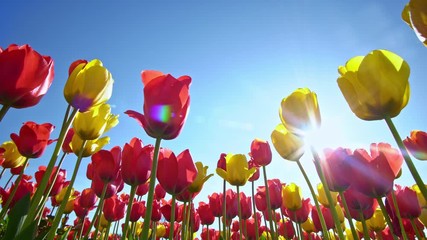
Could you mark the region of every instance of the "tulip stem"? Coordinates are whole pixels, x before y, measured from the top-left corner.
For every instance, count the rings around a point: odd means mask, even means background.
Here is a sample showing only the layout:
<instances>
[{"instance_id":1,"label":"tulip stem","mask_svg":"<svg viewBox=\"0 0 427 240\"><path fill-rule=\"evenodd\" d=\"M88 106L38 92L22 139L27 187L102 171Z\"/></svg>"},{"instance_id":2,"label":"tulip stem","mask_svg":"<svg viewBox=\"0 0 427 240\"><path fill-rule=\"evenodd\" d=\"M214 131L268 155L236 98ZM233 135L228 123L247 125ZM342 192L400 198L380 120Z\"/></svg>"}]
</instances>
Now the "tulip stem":
<instances>
[{"instance_id":1,"label":"tulip stem","mask_svg":"<svg viewBox=\"0 0 427 240\"><path fill-rule=\"evenodd\" d=\"M86 233L84 238L87 239L92 228L93 227L96 220L98 217L98 223L96 227L95 225L95 231L94 236L96 237L97 235L101 219L102 212L105 198L106 192L108 187L108 183L104 183L102 192L100 198L99 203L96 210L91 222L87 233Z\"/></svg>"},{"instance_id":2,"label":"tulip stem","mask_svg":"<svg viewBox=\"0 0 427 240\"><path fill-rule=\"evenodd\" d=\"M155 146L154 151L153 157L152 168L150 176L150 181L149 190L147 198L147 205L145 213L144 222L144 223L140 239L148 239L149 229L149 223L151 219L154 193L154 189L156 181L157 168L158 164L158 156L160 148L161 138L156 138Z\"/></svg>"},{"instance_id":3,"label":"tulip stem","mask_svg":"<svg viewBox=\"0 0 427 240\"><path fill-rule=\"evenodd\" d=\"M270 197L268 183L266 172L266 167L264 166L262 166L263 170L263 174L265 186L266 192L266 198L268 215L270 228L272 239L277 239L274 229L273 223L272 210L270 201Z\"/></svg>"},{"instance_id":4,"label":"tulip stem","mask_svg":"<svg viewBox=\"0 0 427 240\"><path fill-rule=\"evenodd\" d=\"M398 219L399 225L400 226L402 235L404 240L407 240L408 238L408 237L404 228L404 227L401 216L400 211L398 207L396 198L394 190L392 190L391 193L392 198L393 206L395 210L396 215Z\"/></svg>"},{"instance_id":5,"label":"tulip stem","mask_svg":"<svg viewBox=\"0 0 427 240\"><path fill-rule=\"evenodd\" d=\"M238 211L239 227L239 238L240 240L244 239L242 237L243 228L242 223L242 217L241 219L242 213L240 201L240 193L239 186L236 186L237 192Z\"/></svg>"},{"instance_id":6,"label":"tulip stem","mask_svg":"<svg viewBox=\"0 0 427 240\"><path fill-rule=\"evenodd\" d=\"M221 227L221 217L218 217L218 230L220 234L222 232Z\"/></svg>"},{"instance_id":7,"label":"tulip stem","mask_svg":"<svg viewBox=\"0 0 427 240\"><path fill-rule=\"evenodd\" d=\"M397 240L397 238L394 233L395 233L393 226L391 222L391 220L385 207L383 202L382 201L381 197L377 197L377 201L379 205L385 219L387 224L388 225L392 236L394 240Z\"/></svg>"},{"instance_id":8,"label":"tulip stem","mask_svg":"<svg viewBox=\"0 0 427 240\"><path fill-rule=\"evenodd\" d=\"M322 169L321 166L320 160L321 162L321 160L317 152L313 146L311 146L312 156L313 154L314 159L314 163L317 170L324 189L325 190L325 194L328 200L330 209L334 220L335 225L335 229L336 227L338 233L339 239L343 239L345 238L343 232L334 203L329 187Z\"/></svg>"},{"instance_id":9,"label":"tulip stem","mask_svg":"<svg viewBox=\"0 0 427 240\"><path fill-rule=\"evenodd\" d=\"M255 233L256 239L259 239L259 230L257 213L255 203L255 195L254 197L255 190L254 181L251 182L252 188L252 204L254 216L255 224Z\"/></svg>"},{"instance_id":10,"label":"tulip stem","mask_svg":"<svg viewBox=\"0 0 427 240\"><path fill-rule=\"evenodd\" d=\"M364 239L370 239L369 232L368 234L368 229L364 216L362 211L358 211L359 213L359 214L363 228L363 231Z\"/></svg>"},{"instance_id":11,"label":"tulip stem","mask_svg":"<svg viewBox=\"0 0 427 240\"><path fill-rule=\"evenodd\" d=\"M25 169L29 160L29 158L27 157L22 165L23 167L18 177L15 181L12 191L8 197L8 198L5 205L4 205L0 214L0 220L3 220L11 203L13 198L17 191L20 183L23 177Z\"/></svg>"},{"instance_id":12,"label":"tulip stem","mask_svg":"<svg viewBox=\"0 0 427 240\"><path fill-rule=\"evenodd\" d=\"M0 122L1 122L3 118L6 114L8 110L9 110L11 106L9 105L3 105L1 109L0 110Z\"/></svg>"},{"instance_id":13,"label":"tulip stem","mask_svg":"<svg viewBox=\"0 0 427 240\"><path fill-rule=\"evenodd\" d=\"M422 237L418 228L415 223L413 218L410 218L409 220L413 229L414 229L415 233L417 237L417 239L424 239L426 238L422 238Z\"/></svg>"},{"instance_id":14,"label":"tulip stem","mask_svg":"<svg viewBox=\"0 0 427 240\"><path fill-rule=\"evenodd\" d=\"M132 185L131 188L129 200L127 210L124 226L124 229L122 235L122 240L124 240L127 238L128 224L129 222L132 209L132 206L136 191L137 185Z\"/></svg>"},{"instance_id":15,"label":"tulip stem","mask_svg":"<svg viewBox=\"0 0 427 240\"><path fill-rule=\"evenodd\" d=\"M425 199L427 199L427 187L426 187L417 170L411 159L407 150L404 145L400 136L393 122L390 117L385 117L385 120L397 144L402 154L407 166L420 190Z\"/></svg>"},{"instance_id":16,"label":"tulip stem","mask_svg":"<svg viewBox=\"0 0 427 240\"><path fill-rule=\"evenodd\" d=\"M104 238L104 240L108 240L110 230L111 224L111 222L108 222L108 224ZM90 232L90 229L87 231Z\"/></svg>"},{"instance_id":17,"label":"tulip stem","mask_svg":"<svg viewBox=\"0 0 427 240\"><path fill-rule=\"evenodd\" d=\"M303 167L300 162L301 161L296 161L301 172L308 186L314 201L316 209L317 210L319 219L321 224L323 235L325 238L326 239L330 239L329 236L328 230L327 229L325 220L321 211L320 206L317 199L312 185Z\"/></svg>"},{"instance_id":18,"label":"tulip stem","mask_svg":"<svg viewBox=\"0 0 427 240\"><path fill-rule=\"evenodd\" d=\"M60 150L65 139L66 134L77 113L77 109L74 109L70 114L71 107L72 106L68 105L63 121L63 125L62 125L60 133L50 160L46 169L43 177L41 182L38 186L36 192L32 198L29 211L25 221L23 225L23 229L27 228L34 220L37 213L37 210L44 194L51 174L56 162ZM45 193L48 195L50 193ZM39 206L42 207L44 206Z\"/></svg>"},{"instance_id":19,"label":"tulip stem","mask_svg":"<svg viewBox=\"0 0 427 240\"><path fill-rule=\"evenodd\" d=\"M359 240L359 236L356 231L354 227L354 226L350 212L344 195L343 192L344 191L339 191L339 195L341 199L341 202L344 208L347 219L349 223L352 234L354 239L355 239Z\"/></svg>"},{"instance_id":20,"label":"tulip stem","mask_svg":"<svg viewBox=\"0 0 427 240\"><path fill-rule=\"evenodd\" d=\"M174 236L174 230L173 232L174 227L175 217L176 199L176 195L174 194L172 194L171 207L170 225L169 238L169 240L172 240ZM171 230L172 228L172 232Z\"/></svg>"},{"instance_id":21,"label":"tulip stem","mask_svg":"<svg viewBox=\"0 0 427 240\"><path fill-rule=\"evenodd\" d=\"M223 210L222 208L223 214L223 229L224 227L223 234L223 239L228 239L227 236L227 231L226 227L227 225L226 208L226 180L223 180Z\"/></svg>"},{"instance_id":22,"label":"tulip stem","mask_svg":"<svg viewBox=\"0 0 427 240\"><path fill-rule=\"evenodd\" d=\"M56 234L56 231L59 225L59 223L64 211L71 193L80 165L83 158L83 153L85 149L85 146L87 142L86 140L83 140L82 145L80 149L75 167L73 173L72 177L68 186L62 202L57 212L51 227L48 233L47 238L49 240L53 240Z\"/></svg>"}]
</instances>

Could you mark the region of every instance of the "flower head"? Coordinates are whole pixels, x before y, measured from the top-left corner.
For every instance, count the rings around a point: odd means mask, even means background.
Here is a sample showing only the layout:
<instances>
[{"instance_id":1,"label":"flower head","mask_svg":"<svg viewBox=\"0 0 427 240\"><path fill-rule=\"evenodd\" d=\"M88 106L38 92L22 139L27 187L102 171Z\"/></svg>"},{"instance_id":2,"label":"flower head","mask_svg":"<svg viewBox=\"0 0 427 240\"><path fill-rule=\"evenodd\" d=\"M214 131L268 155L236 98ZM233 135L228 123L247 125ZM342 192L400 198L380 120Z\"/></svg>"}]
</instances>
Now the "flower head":
<instances>
[{"instance_id":1,"label":"flower head","mask_svg":"<svg viewBox=\"0 0 427 240\"><path fill-rule=\"evenodd\" d=\"M225 180L234 186L241 186L245 185L249 178L255 173L256 169L254 168L248 169L248 162L245 155L241 154L227 154L226 159L226 170L219 168L216 169L216 173Z\"/></svg>"}]
</instances>

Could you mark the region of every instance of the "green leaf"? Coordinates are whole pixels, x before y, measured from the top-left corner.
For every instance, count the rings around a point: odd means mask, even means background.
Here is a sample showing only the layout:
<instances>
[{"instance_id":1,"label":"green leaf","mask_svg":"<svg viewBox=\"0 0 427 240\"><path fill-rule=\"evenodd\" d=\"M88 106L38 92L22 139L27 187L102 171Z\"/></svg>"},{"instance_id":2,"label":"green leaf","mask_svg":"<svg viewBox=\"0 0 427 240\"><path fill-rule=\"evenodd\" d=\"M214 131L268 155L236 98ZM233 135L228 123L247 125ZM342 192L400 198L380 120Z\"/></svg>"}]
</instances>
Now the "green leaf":
<instances>
[{"instance_id":1,"label":"green leaf","mask_svg":"<svg viewBox=\"0 0 427 240\"><path fill-rule=\"evenodd\" d=\"M30 201L30 194L27 194L19 200L11 210L9 214L9 220L5 235L4 234L3 239L15 239L16 236L20 234L22 226L29 209ZM32 239L33 237L31 232L31 235L23 235L21 239Z\"/></svg>"}]
</instances>

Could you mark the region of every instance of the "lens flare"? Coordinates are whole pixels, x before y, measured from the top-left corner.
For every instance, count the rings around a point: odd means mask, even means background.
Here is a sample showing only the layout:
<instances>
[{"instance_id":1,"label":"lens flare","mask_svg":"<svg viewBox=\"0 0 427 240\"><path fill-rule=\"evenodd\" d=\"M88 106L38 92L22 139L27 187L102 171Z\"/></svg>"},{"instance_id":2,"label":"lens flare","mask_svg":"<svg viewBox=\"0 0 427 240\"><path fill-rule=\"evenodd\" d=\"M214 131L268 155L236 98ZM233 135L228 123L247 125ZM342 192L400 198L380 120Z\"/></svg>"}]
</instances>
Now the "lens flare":
<instances>
[{"instance_id":1,"label":"lens flare","mask_svg":"<svg viewBox=\"0 0 427 240\"><path fill-rule=\"evenodd\" d=\"M151 110L151 117L160 122L161 122L165 123L170 121L171 117L172 117L171 108L169 105L156 105L158 106L154 106Z\"/></svg>"}]
</instances>

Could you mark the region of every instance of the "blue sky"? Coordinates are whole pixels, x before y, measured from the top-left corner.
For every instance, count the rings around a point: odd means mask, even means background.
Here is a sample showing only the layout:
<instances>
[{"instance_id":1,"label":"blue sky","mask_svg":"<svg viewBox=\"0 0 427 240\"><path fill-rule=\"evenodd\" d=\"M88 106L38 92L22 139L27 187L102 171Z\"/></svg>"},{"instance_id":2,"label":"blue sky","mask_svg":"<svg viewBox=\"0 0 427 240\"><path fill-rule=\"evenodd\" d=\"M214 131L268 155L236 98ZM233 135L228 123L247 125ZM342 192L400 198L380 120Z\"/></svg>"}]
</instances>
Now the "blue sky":
<instances>
[{"instance_id":1,"label":"blue sky","mask_svg":"<svg viewBox=\"0 0 427 240\"><path fill-rule=\"evenodd\" d=\"M402 137L406 137L413 128L427 131L425 102L427 49L420 43L413 32L401 19L401 11L407 1L326 1L322 4L317 1L82 1L6 1L2 2L0 20L0 46L5 48L10 44L29 44L41 54L52 56L55 62L55 79L48 93L36 107L24 109L11 109L0 124L0 141L9 140L9 133L18 132L22 122L31 120L39 123L50 122L57 126L51 137L57 137L66 107L63 91L70 63L78 59L100 59L111 72L115 81L112 98L109 102L113 107L113 113L120 114L119 125L110 131L111 142L106 148L123 145L135 136L141 138L145 144L155 144L138 124L122 112L129 109L142 111L143 99L140 72L148 69L159 70L176 76L189 75L193 80L190 88L191 102L188 118L180 136L175 140L163 141L162 145L178 153L189 147L194 160L209 166L209 172L214 173L220 153L248 153L251 141L255 138L270 140L270 133L280 121L278 114L281 99L300 87L308 87L318 95L325 134L317 148L334 147L367 148L371 142L388 142L396 146L384 121L364 121L357 118L350 110L336 83L338 67L354 56L363 55L375 49L388 49L403 57L411 67L411 98L409 104L394 121ZM279 178L284 183L294 182L302 186L307 197L309 193L296 164L284 160L274 151L272 164L267 168L269 178ZM222 190L222 181L216 174L195 201L207 201L206 195ZM320 182L313 170L310 153L306 153L302 160L314 184ZM34 172L38 165L47 163L53 148L51 146L43 157L30 161L29 173ZM84 159L76 187L81 190L90 185L85 179L85 168L90 160ZM396 182L411 186L414 182L405 165L402 178ZM76 159L70 155L64 163L70 175ZM426 163L415 161L421 175L427 171Z\"/></svg>"}]
</instances>

